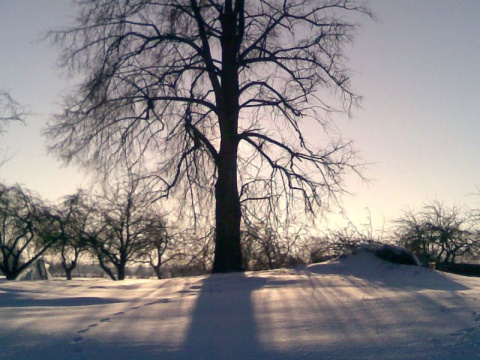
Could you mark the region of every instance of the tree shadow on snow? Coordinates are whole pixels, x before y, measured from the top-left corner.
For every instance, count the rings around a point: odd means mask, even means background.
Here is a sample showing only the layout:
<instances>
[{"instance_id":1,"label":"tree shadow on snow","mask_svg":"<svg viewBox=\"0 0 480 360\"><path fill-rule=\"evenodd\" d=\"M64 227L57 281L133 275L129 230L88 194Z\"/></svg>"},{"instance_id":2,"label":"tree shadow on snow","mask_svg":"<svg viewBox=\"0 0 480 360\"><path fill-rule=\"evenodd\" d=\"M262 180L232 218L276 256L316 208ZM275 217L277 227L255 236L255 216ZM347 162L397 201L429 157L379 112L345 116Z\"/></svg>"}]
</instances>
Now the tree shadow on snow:
<instances>
[{"instance_id":1,"label":"tree shadow on snow","mask_svg":"<svg viewBox=\"0 0 480 360\"><path fill-rule=\"evenodd\" d=\"M11 307L69 307L86 306L110 304L124 302L116 298L86 297L77 297L55 298L32 298L30 293L26 292L27 296L26 297L21 294L25 291L10 290L0 295L0 308Z\"/></svg>"},{"instance_id":2,"label":"tree shadow on snow","mask_svg":"<svg viewBox=\"0 0 480 360\"><path fill-rule=\"evenodd\" d=\"M255 313L251 298L253 292L265 285L266 279L245 276L243 273L224 275L212 275L205 279L201 285L191 287L192 290L201 290L191 317L191 322L183 348L177 354L176 358L187 359L238 359L273 358L262 348L258 336L258 329L255 318Z\"/></svg>"}]
</instances>

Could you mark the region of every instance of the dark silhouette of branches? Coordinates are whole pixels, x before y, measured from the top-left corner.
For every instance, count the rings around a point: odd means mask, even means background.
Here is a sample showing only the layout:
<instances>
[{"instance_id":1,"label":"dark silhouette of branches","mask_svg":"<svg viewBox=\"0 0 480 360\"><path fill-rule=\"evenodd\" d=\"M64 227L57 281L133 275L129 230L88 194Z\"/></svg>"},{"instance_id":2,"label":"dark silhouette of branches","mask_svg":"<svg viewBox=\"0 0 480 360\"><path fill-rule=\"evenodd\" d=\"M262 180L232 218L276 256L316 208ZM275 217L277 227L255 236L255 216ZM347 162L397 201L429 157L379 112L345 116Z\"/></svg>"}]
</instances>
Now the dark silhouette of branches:
<instances>
[{"instance_id":1,"label":"dark silhouette of branches","mask_svg":"<svg viewBox=\"0 0 480 360\"><path fill-rule=\"evenodd\" d=\"M5 132L5 126L11 121L19 121L24 122L26 113L23 107L17 102L13 99L8 91L0 89L0 133Z\"/></svg>"},{"instance_id":2,"label":"dark silhouette of branches","mask_svg":"<svg viewBox=\"0 0 480 360\"><path fill-rule=\"evenodd\" d=\"M91 244L93 250L103 268L109 263L115 267L117 275L116 279L125 280L125 272L127 264L133 262L145 255L147 251L153 250L151 244L157 243L161 252L165 233L165 226L154 200L154 195L149 188L144 186L141 181L129 173L125 179L121 179L116 183L105 189L102 195L98 196L95 201L96 207L93 211L97 213L98 221L102 228L98 235Z\"/></svg>"},{"instance_id":3,"label":"dark silhouette of branches","mask_svg":"<svg viewBox=\"0 0 480 360\"><path fill-rule=\"evenodd\" d=\"M58 239L58 233L51 230L54 225L54 221L49 208L42 200L32 193L17 185L13 186L7 186L0 183L0 269L6 277L7 280L14 280L22 271L26 269L46 252Z\"/></svg>"},{"instance_id":4,"label":"dark silhouette of branches","mask_svg":"<svg viewBox=\"0 0 480 360\"><path fill-rule=\"evenodd\" d=\"M214 271L242 271L240 240L241 202L263 202L268 208L271 198L288 205L300 201L309 213L324 208L344 190L342 179L347 172L358 170L352 145L339 139L329 140L330 114L337 111L349 113L360 99L351 89L342 49L345 44L351 42L357 29L354 17L358 14L372 15L361 1L350 0L166 0L162 1L78 0L80 11L76 26L51 34L63 50L62 64L74 73L86 74L83 83L64 100L64 111L50 125L46 133L52 141L51 150L68 162L75 160L103 172L110 171L126 154L131 161L147 168L159 197L178 196L188 203L195 215L207 211L210 200L215 202L215 250ZM322 147L309 145L304 124L309 118L318 124L319 139L326 139Z\"/></svg>"},{"instance_id":5,"label":"dark silhouette of branches","mask_svg":"<svg viewBox=\"0 0 480 360\"><path fill-rule=\"evenodd\" d=\"M457 257L461 257L467 255L473 251L478 247L475 234L472 230L469 218L463 213L461 209L454 207L448 208L438 202L433 202L427 205L419 212L406 212L403 217L397 220L397 228L396 232L400 245L404 246L427 261L450 263L454 263Z\"/></svg>"},{"instance_id":6,"label":"dark silhouette of branches","mask_svg":"<svg viewBox=\"0 0 480 360\"><path fill-rule=\"evenodd\" d=\"M62 200L59 206L52 207L52 216L56 226L49 230L58 232L58 239L53 246L51 250L52 254L60 256L61 264L66 276L67 280L72 280L72 272L77 266L81 254L87 252L89 243L87 240L89 214L91 211L86 205L86 200L87 196L82 190L72 195L65 196Z\"/></svg>"},{"instance_id":7,"label":"dark silhouette of branches","mask_svg":"<svg viewBox=\"0 0 480 360\"><path fill-rule=\"evenodd\" d=\"M4 133L9 125L12 121L24 123L27 113L24 107L23 107L11 97L10 93L6 90L0 89L0 135ZM0 161L0 167L6 160L4 159ZM3 152L5 149L0 148Z\"/></svg>"}]
</instances>

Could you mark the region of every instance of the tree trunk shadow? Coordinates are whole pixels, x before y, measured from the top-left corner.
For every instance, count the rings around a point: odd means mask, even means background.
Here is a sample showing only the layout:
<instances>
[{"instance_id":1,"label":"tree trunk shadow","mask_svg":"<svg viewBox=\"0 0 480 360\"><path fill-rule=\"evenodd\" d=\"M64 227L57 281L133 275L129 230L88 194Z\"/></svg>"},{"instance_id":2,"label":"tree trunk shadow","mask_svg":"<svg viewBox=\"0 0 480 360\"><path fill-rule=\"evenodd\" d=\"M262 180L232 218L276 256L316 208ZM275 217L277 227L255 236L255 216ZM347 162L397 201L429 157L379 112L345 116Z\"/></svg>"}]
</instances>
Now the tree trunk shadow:
<instances>
[{"instance_id":1,"label":"tree trunk shadow","mask_svg":"<svg viewBox=\"0 0 480 360\"><path fill-rule=\"evenodd\" d=\"M191 324L184 345L179 354L179 358L212 359L234 359L263 358L267 355L258 338L258 329L255 318L255 313L251 299L252 292L264 286L266 279L247 277L241 273L231 275L212 275L203 281L200 287L195 285L195 289L200 288L200 294L194 310L191 316Z\"/></svg>"}]
</instances>

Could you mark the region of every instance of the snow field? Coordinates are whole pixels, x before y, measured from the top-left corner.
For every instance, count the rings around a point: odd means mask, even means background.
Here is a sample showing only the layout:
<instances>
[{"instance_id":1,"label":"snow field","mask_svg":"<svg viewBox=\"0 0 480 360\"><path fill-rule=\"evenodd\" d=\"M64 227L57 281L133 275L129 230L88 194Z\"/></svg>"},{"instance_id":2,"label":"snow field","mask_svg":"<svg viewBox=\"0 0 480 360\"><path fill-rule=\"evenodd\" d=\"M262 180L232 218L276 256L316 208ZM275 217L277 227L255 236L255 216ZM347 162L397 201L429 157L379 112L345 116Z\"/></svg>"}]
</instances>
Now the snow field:
<instances>
[{"instance_id":1,"label":"snow field","mask_svg":"<svg viewBox=\"0 0 480 360\"><path fill-rule=\"evenodd\" d=\"M15 282L0 281L0 359L115 359L131 357L137 359L460 359L480 359L480 279L441 273L423 268L388 263L368 253L361 252L335 261L296 269L159 280L128 280L121 282L94 280Z\"/></svg>"}]
</instances>

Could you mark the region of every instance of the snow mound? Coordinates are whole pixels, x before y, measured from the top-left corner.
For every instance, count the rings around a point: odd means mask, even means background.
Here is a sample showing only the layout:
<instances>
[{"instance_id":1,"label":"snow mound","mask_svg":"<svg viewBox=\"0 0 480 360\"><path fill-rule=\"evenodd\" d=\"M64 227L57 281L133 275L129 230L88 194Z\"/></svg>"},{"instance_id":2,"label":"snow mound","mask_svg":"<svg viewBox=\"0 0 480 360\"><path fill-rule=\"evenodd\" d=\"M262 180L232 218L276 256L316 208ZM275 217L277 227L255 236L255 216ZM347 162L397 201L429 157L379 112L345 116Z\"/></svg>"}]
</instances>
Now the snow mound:
<instances>
[{"instance_id":1,"label":"snow mound","mask_svg":"<svg viewBox=\"0 0 480 360\"><path fill-rule=\"evenodd\" d=\"M411 266L403 264L398 261L390 260L393 256L390 251L400 251L402 259L405 253L394 247L389 248L373 246L362 246L356 251L352 253L327 262L311 265L305 268L312 273L327 275L334 275L352 277L362 279L374 284L391 288L418 289L428 289L435 290L456 291L465 290L464 286L454 281L440 272L418 266Z\"/></svg>"},{"instance_id":2,"label":"snow mound","mask_svg":"<svg viewBox=\"0 0 480 360\"><path fill-rule=\"evenodd\" d=\"M417 257L410 251L404 248L392 245L377 243L371 243L366 245L362 245L358 248L361 250L371 252L378 257L387 261L394 263L406 265L414 265L419 266L421 265Z\"/></svg>"}]
</instances>

